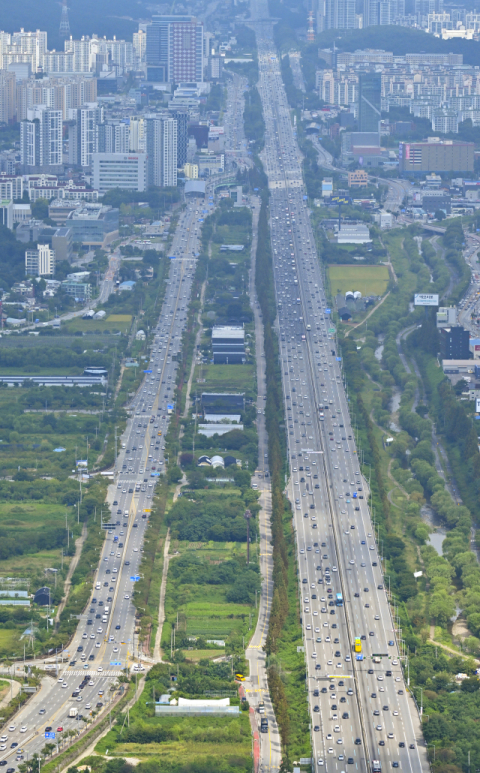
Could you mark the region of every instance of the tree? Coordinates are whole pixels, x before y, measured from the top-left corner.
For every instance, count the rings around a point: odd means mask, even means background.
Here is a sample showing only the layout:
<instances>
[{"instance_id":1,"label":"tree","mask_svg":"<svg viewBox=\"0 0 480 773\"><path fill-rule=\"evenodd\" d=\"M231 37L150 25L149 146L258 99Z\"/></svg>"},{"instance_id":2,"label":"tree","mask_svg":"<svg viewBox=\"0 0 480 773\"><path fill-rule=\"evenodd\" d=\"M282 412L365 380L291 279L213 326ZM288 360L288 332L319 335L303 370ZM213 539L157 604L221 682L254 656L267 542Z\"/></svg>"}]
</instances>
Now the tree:
<instances>
[{"instance_id":1,"label":"tree","mask_svg":"<svg viewBox=\"0 0 480 773\"><path fill-rule=\"evenodd\" d=\"M169 468L167 476L170 483L177 483L182 480L183 475L182 470L176 465Z\"/></svg>"},{"instance_id":2,"label":"tree","mask_svg":"<svg viewBox=\"0 0 480 773\"><path fill-rule=\"evenodd\" d=\"M439 221L441 221L445 219L446 217L445 212L442 210L436 210L434 214L434 218Z\"/></svg>"}]
</instances>

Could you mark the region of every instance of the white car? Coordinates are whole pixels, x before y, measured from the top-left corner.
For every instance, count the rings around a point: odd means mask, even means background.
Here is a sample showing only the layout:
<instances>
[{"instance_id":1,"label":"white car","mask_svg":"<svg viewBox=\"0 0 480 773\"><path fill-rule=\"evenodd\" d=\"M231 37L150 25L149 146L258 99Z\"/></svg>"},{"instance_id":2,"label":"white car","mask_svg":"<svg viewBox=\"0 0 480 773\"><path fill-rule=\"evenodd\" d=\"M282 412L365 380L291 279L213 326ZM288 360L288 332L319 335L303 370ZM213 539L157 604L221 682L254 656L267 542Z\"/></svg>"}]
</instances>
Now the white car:
<instances>
[{"instance_id":1,"label":"white car","mask_svg":"<svg viewBox=\"0 0 480 773\"><path fill-rule=\"evenodd\" d=\"M5 751L7 748L6 744L1 744L0 747L0 751Z\"/></svg>"},{"instance_id":2,"label":"white car","mask_svg":"<svg viewBox=\"0 0 480 773\"><path fill-rule=\"evenodd\" d=\"M124 599L128 600L130 598L129 594L125 594Z\"/></svg>"},{"instance_id":3,"label":"white car","mask_svg":"<svg viewBox=\"0 0 480 773\"><path fill-rule=\"evenodd\" d=\"M96 648L100 648L101 644L100 642L96 642L95 645Z\"/></svg>"},{"instance_id":4,"label":"white car","mask_svg":"<svg viewBox=\"0 0 480 773\"><path fill-rule=\"evenodd\" d=\"M103 628L99 627L97 630L97 633L101 634L103 632Z\"/></svg>"},{"instance_id":5,"label":"white car","mask_svg":"<svg viewBox=\"0 0 480 773\"><path fill-rule=\"evenodd\" d=\"M64 689L66 689L68 687L67 683L64 683L60 686ZM21 732L23 732L22 730Z\"/></svg>"},{"instance_id":6,"label":"white car","mask_svg":"<svg viewBox=\"0 0 480 773\"><path fill-rule=\"evenodd\" d=\"M27 732L27 728L26 726L22 726L20 729L20 733L24 733Z\"/></svg>"},{"instance_id":7,"label":"white car","mask_svg":"<svg viewBox=\"0 0 480 773\"><path fill-rule=\"evenodd\" d=\"M14 732L16 729L15 725L11 724L13 725L10 725L8 729L9 729L10 732Z\"/></svg>"},{"instance_id":8,"label":"white car","mask_svg":"<svg viewBox=\"0 0 480 773\"><path fill-rule=\"evenodd\" d=\"M98 672L102 672L103 670L103 669L100 665L97 670Z\"/></svg>"}]
</instances>

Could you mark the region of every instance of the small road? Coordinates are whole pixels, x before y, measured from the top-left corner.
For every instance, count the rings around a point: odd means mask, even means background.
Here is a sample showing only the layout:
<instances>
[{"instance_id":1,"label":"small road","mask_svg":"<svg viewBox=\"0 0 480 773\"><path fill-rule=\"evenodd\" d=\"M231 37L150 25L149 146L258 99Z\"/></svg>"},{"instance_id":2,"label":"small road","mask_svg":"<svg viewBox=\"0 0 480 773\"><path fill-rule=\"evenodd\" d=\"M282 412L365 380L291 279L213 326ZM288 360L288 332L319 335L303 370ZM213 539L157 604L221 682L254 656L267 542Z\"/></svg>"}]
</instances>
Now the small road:
<instances>
[{"instance_id":1,"label":"small road","mask_svg":"<svg viewBox=\"0 0 480 773\"><path fill-rule=\"evenodd\" d=\"M246 696L255 713L252 717L252 728L260 722L256 711L260 700L265 703L265 715L269 722L268 734L259 734L259 741L254 740L254 744L259 743L259 763L264 772L274 773L279 770L282 758L280 737L268 688L266 654L263 648L266 642L273 592L273 559L271 527L271 490L269 479L264 476L268 473L268 439L264 413L257 413L257 428L259 448L259 467L255 477L260 495L261 510L258 517L260 536L260 566L262 585L259 602L259 610L256 628L246 651L246 658L249 663L249 675L245 681ZM255 259L257 244L257 229L260 206L260 200L255 197L253 213L253 235L251 251L250 288L250 298L254 313L257 381L257 402L258 410L263 410L266 397L266 383L263 323L255 287Z\"/></svg>"}]
</instances>

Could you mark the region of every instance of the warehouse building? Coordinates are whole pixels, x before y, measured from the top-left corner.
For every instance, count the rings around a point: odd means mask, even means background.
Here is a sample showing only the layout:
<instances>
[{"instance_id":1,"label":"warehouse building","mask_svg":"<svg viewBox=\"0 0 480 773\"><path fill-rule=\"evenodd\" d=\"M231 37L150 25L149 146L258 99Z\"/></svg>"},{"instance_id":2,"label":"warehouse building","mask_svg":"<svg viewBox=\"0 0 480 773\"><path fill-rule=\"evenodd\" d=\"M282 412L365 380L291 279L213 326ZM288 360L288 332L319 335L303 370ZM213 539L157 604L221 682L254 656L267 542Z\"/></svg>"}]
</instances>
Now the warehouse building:
<instances>
[{"instance_id":1,"label":"warehouse building","mask_svg":"<svg viewBox=\"0 0 480 773\"><path fill-rule=\"evenodd\" d=\"M474 143L449 140L440 140L434 137L426 141L411 143L403 142L399 143L399 172L406 174L424 174L428 172L453 172L460 173L474 171Z\"/></svg>"}]
</instances>

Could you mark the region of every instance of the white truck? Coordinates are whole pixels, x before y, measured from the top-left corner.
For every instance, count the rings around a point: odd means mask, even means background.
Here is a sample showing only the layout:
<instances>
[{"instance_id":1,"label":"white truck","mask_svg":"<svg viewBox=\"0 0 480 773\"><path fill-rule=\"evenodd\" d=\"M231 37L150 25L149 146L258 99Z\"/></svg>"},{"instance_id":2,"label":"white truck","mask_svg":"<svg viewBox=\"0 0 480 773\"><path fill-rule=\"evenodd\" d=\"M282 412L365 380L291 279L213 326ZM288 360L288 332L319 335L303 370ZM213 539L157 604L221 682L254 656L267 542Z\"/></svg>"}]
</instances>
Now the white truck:
<instances>
[{"instance_id":1,"label":"white truck","mask_svg":"<svg viewBox=\"0 0 480 773\"><path fill-rule=\"evenodd\" d=\"M68 716L72 718L76 717L78 714L78 710L76 707L72 707L69 709L69 713Z\"/></svg>"}]
</instances>

